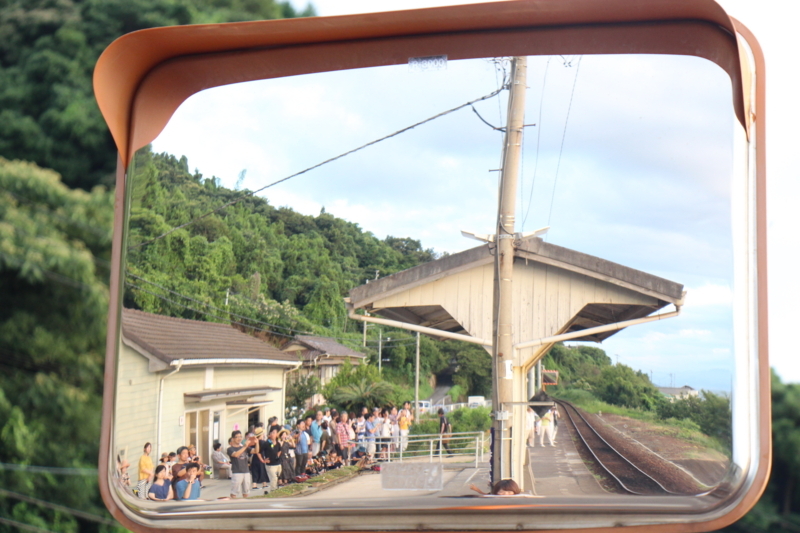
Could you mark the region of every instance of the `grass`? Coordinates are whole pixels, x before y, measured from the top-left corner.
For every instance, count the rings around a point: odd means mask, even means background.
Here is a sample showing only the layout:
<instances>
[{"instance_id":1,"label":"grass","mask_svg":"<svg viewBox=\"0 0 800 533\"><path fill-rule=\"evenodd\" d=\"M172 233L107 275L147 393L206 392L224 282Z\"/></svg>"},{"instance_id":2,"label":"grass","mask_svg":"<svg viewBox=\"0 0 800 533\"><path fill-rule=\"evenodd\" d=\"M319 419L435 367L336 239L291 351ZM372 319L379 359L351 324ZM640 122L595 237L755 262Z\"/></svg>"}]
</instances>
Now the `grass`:
<instances>
[{"instance_id":1,"label":"grass","mask_svg":"<svg viewBox=\"0 0 800 533\"><path fill-rule=\"evenodd\" d=\"M276 498L296 496L308 490L321 487L338 481L347 478L357 475L359 468L355 466L345 466L338 469L330 471L315 477L311 478L307 481L302 483L294 483L280 488L266 495L255 497L258 498Z\"/></svg>"},{"instance_id":2,"label":"grass","mask_svg":"<svg viewBox=\"0 0 800 533\"><path fill-rule=\"evenodd\" d=\"M568 401L579 407L587 413L596 414L600 413L617 415L647 422L660 434L694 443L719 452L730 457L731 451L718 440L703 433L697 424L690 420L671 418L664 420L659 418L655 412L612 405L598 399L587 391L571 389L560 391L553 391L551 395L556 398Z\"/></svg>"}]
</instances>

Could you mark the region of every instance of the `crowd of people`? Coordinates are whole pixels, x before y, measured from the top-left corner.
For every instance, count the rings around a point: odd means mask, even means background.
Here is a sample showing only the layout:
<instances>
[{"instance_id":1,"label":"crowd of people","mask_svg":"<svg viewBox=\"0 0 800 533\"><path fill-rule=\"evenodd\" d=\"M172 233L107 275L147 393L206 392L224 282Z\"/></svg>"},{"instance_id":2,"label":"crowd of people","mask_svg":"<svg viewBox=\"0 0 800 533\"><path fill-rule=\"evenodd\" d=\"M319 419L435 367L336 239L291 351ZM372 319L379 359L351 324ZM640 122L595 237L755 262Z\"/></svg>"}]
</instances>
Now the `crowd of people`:
<instances>
[{"instance_id":1,"label":"crowd of people","mask_svg":"<svg viewBox=\"0 0 800 533\"><path fill-rule=\"evenodd\" d=\"M306 481L329 470L348 465L367 467L378 461L388 460L393 453L407 449L409 430L414 421L410 402L405 402L402 408L391 407L370 409L363 407L359 413L338 412L334 409L321 410L297 422L294 427L280 425L275 417L251 427L246 434L239 430L233 431L226 447L215 441L210 461L206 464L198 455L194 445L182 446L173 452L163 454L156 466L150 456L152 448L150 443L145 443L138 467L138 480L134 491L139 498L160 501L200 499L205 478L213 474L231 481L230 498L247 498L253 491L262 490L267 494L285 485ZM127 463L117 467L127 475ZM444 421L449 432L449 423Z\"/></svg>"}]
</instances>

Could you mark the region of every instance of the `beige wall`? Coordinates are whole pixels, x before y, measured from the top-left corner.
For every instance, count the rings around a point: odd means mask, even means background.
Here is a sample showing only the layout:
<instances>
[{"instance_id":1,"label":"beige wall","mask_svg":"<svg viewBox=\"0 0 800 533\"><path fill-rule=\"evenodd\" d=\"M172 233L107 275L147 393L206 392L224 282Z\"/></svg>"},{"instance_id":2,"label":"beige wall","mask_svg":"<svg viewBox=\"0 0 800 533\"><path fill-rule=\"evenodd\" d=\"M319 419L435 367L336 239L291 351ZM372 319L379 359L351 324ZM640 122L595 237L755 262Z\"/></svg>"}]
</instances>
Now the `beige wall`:
<instances>
[{"instance_id":1,"label":"beige wall","mask_svg":"<svg viewBox=\"0 0 800 533\"><path fill-rule=\"evenodd\" d=\"M514 267L513 317L515 321L512 331L514 344L558 334L585 305L591 303L607 303L652 305L657 302L655 298L603 281L556 267L531 261L517 260ZM492 339L493 264L488 264L454 274L390 296L374 303L375 308L435 305L440 305L473 336L486 339ZM527 348L521 354L525 360L536 348Z\"/></svg>"},{"instance_id":2,"label":"beige wall","mask_svg":"<svg viewBox=\"0 0 800 533\"><path fill-rule=\"evenodd\" d=\"M186 402L183 394L211 389L228 389L252 386L267 386L279 389L252 400L271 400L272 402L260 408L261 420L265 422L271 416L277 416L282 423L284 408L283 379L284 368L255 365L244 367L215 366L212 375L207 374L206 367L184 367L177 373L165 378L161 421L161 447L157 450L157 437L156 420L159 380L174 370L174 367L154 374L148 370L148 359L123 343L121 347L117 380L115 426L115 450L128 449L128 460L133 464L131 479L135 477L133 473L145 442L152 442L153 448L152 456L156 462L162 452L174 451L180 446L187 444L187 412L208 410L207 418L199 423L208 427L209 440L213 440L213 411L220 412L219 441L225 446L236 423L242 431L247 431L248 413L242 406L226 406L226 400L216 400L204 402ZM179 425L182 417L185 425ZM208 462L207 452L203 459Z\"/></svg>"},{"instance_id":3,"label":"beige wall","mask_svg":"<svg viewBox=\"0 0 800 533\"><path fill-rule=\"evenodd\" d=\"M154 449L150 457L155 455L156 425L156 413L158 386L157 377L148 370L148 360L127 346L122 344L117 370L117 382L115 412L115 452L124 454L127 449L127 459L132 465L130 476L134 482L137 478L135 470L145 442L151 442Z\"/></svg>"}]
</instances>

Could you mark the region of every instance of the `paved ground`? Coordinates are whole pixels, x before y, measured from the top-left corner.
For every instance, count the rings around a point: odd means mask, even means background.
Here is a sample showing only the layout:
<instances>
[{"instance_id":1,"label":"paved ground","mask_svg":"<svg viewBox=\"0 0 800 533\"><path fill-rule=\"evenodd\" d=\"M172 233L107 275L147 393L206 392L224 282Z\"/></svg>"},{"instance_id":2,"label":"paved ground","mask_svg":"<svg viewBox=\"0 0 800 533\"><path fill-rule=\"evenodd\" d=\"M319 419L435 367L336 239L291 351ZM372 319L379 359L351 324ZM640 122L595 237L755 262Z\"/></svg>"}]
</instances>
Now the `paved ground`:
<instances>
[{"instance_id":1,"label":"paved ground","mask_svg":"<svg viewBox=\"0 0 800 533\"><path fill-rule=\"evenodd\" d=\"M562 423L553 447L545 440L545 446L540 448L538 439L535 447L528 448L530 465L534 479L535 494L542 496L571 496L599 494L609 494L602 489L581 458L573 442L566 425Z\"/></svg>"},{"instance_id":2,"label":"paved ground","mask_svg":"<svg viewBox=\"0 0 800 533\"><path fill-rule=\"evenodd\" d=\"M363 499L393 497L423 496L429 494L448 496L474 494L468 487L470 483L475 483L484 490L488 482L488 463L480 463L476 470L474 462L465 463L462 458L455 457L441 459L444 466L443 481L444 487L442 491L412 491L382 490L381 485L380 473L366 473L345 482L338 483L335 487L324 489L302 498L307 499L332 499L356 497ZM230 480L205 479L200 497L205 500L213 500L223 497L229 497L231 485ZM251 490L250 496L261 496L265 493L263 489L259 488ZM409 463L428 462L428 457L408 460Z\"/></svg>"}]
</instances>

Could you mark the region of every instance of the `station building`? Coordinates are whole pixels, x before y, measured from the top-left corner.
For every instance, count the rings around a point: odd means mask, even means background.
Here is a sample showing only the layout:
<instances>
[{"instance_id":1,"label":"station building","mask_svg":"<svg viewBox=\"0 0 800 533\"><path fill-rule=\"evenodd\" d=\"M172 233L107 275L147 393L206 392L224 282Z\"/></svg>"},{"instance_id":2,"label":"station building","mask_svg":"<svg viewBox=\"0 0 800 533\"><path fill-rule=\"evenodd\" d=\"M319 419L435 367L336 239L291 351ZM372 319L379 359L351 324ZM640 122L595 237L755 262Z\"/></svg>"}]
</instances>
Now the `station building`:
<instances>
[{"instance_id":1,"label":"station building","mask_svg":"<svg viewBox=\"0 0 800 533\"><path fill-rule=\"evenodd\" d=\"M230 325L164 316L123 308L115 406L114 451L135 465L146 442L152 442L151 456L156 462L162 452L174 451L182 445L195 444L202 459L209 462L213 443L219 440L225 447L233 429L246 431L250 425L277 415L282 421L285 405L284 391L288 373L299 368L300 364L295 354L284 352Z\"/></svg>"}]
</instances>

